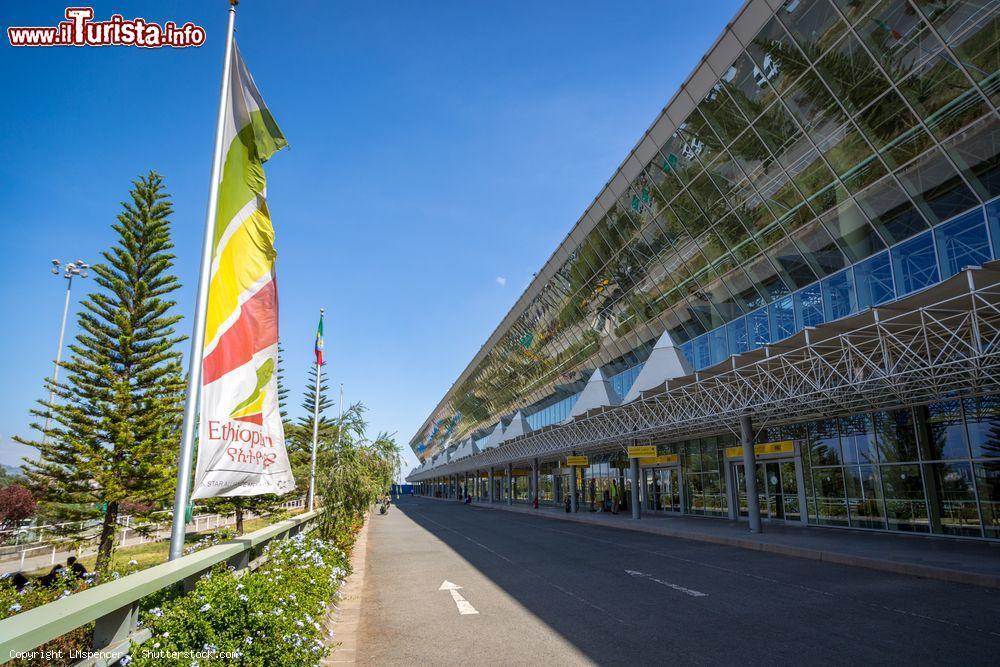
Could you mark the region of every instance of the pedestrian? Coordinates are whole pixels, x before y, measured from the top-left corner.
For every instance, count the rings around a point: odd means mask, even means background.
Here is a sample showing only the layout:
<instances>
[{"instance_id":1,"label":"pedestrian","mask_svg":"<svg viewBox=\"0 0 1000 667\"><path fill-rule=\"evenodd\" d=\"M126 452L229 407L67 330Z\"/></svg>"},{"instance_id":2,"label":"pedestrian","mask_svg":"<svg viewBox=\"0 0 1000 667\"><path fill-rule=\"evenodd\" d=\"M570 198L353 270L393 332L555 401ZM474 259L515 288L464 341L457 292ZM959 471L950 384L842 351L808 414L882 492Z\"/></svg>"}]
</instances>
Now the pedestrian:
<instances>
[{"instance_id":1,"label":"pedestrian","mask_svg":"<svg viewBox=\"0 0 1000 667\"><path fill-rule=\"evenodd\" d=\"M619 510L620 504L619 496L619 492L616 480L612 480L611 485L612 509L612 514L617 514Z\"/></svg>"},{"instance_id":2,"label":"pedestrian","mask_svg":"<svg viewBox=\"0 0 1000 667\"><path fill-rule=\"evenodd\" d=\"M67 566L72 572L75 577L82 578L87 572L87 570L83 564L79 562L75 556L69 556L67 559Z\"/></svg>"},{"instance_id":3,"label":"pedestrian","mask_svg":"<svg viewBox=\"0 0 1000 667\"><path fill-rule=\"evenodd\" d=\"M38 581L43 586L49 587L53 586L61 575L63 569L64 569L62 564L55 564L48 574L39 577Z\"/></svg>"}]
</instances>

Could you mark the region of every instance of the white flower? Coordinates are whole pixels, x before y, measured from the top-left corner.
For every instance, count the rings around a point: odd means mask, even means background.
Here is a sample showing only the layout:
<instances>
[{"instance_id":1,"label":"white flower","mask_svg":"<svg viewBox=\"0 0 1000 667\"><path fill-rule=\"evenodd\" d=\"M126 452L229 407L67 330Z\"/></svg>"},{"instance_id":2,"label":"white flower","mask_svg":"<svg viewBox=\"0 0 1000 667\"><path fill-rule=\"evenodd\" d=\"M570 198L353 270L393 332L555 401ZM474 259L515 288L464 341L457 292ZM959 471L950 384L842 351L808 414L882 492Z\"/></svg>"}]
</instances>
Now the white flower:
<instances>
[{"instance_id":1,"label":"white flower","mask_svg":"<svg viewBox=\"0 0 1000 667\"><path fill-rule=\"evenodd\" d=\"M9 608L9 611L18 612L21 610L22 606L18 603L14 602L16 603L12 604Z\"/></svg>"},{"instance_id":2,"label":"white flower","mask_svg":"<svg viewBox=\"0 0 1000 667\"><path fill-rule=\"evenodd\" d=\"M128 565L131 566L138 566L138 561L134 559L130 559L128 562Z\"/></svg>"},{"instance_id":3,"label":"white flower","mask_svg":"<svg viewBox=\"0 0 1000 667\"><path fill-rule=\"evenodd\" d=\"M248 596L241 594L239 597L240 600L244 602L248 601Z\"/></svg>"},{"instance_id":4,"label":"white flower","mask_svg":"<svg viewBox=\"0 0 1000 667\"><path fill-rule=\"evenodd\" d=\"M247 636L244 641L245 644L247 645L251 645L253 642L253 638L249 636Z\"/></svg>"},{"instance_id":5,"label":"white flower","mask_svg":"<svg viewBox=\"0 0 1000 667\"><path fill-rule=\"evenodd\" d=\"M118 665L127 665L131 663L132 662L132 658L130 656L126 654L126 655L122 656L119 661Z\"/></svg>"},{"instance_id":6,"label":"white flower","mask_svg":"<svg viewBox=\"0 0 1000 667\"><path fill-rule=\"evenodd\" d=\"M155 642L153 645L154 650L155 649L159 649L161 647L161 643L160 642Z\"/></svg>"},{"instance_id":7,"label":"white flower","mask_svg":"<svg viewBox=\"0 0 1000 667\"><path fill-rule=\"evenodd\" d=\"M163 616L164 614L160 607L156 607L149 610L149 613L155 617L159 618Z\"/></svg>"},{"instance_id":8,"label":"white flower","mask_svg":"<svg viewBox=\"0 0 1000 667\"><path fill-rule=\"evenodd\" d=\"M199 612L205 612L211 609L211 605L207 603L205 604L199 608Z\"/></svg>"},{"instance_id":9,"label":"white flower","mask_svg":"<svg viewBox=\"0 0 1000 667\"><path fill-rule=\"evenodd\" d=\"M244 589L244 585L241 583L236 585L236 590L242 590Z\"/></svg>"}]
</instances>

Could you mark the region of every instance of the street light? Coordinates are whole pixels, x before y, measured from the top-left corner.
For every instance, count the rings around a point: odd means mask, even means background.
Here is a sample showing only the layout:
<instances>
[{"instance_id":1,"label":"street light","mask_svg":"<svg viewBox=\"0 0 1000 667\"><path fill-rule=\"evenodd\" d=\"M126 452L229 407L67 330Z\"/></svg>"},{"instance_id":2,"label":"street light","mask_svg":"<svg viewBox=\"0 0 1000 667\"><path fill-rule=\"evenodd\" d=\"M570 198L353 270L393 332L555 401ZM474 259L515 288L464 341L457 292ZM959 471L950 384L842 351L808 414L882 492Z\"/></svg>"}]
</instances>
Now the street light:
<instances>
[{"instance_id":1,"label":"street light","mask_svg":"<svg viewBox=\"0 0 1000 667\"><path fill-rule=\"evenodd\" d=\"M51 259L52 265L51 273L56 276L62 275L67 282L65 299L58 344L49 398L49 407L53 403L55 386L57 382L67 318L73 278L78 276L82 279L88 278L90 265L79 259L74 262L63 263L58 259ZM43 433L43 444L47 439L47 433L49 429L51 414L51 406L46 412L45 427Z\"/></svg>"}]
</instances>

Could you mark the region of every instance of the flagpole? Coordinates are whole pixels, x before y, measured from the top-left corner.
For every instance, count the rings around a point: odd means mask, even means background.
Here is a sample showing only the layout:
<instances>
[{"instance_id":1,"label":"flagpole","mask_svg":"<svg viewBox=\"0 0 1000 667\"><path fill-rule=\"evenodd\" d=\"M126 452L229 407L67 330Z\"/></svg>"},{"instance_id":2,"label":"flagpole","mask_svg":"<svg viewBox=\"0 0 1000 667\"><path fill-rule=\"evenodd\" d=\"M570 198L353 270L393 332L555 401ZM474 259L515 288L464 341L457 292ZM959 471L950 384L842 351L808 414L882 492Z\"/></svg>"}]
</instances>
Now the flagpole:
<instances>
[{"instance_id":1,"label":"flagpole","mask_svg":"<svg viewBox=\"0 0 1000 667\"><path fill-rule=\"evenodd\" d=\"M314 400L314 417L310 477L307 506L309 511L314 510L316 464L316 460L318 437L318 429L320 394L320 379L321 367L319 363L319 359L317 356L316 365L316 378ZM324 309L320 308L320 319L322 324Z\"/></svg>"},{"instance_id":2,"label":"flagpole","mask_svg":"<svg viewBox=\"0 0 1000 667\"><path fill-rule=\"evenodd\" d=\"M342 425L343 413L343 383L340 383L340 399L339 401L340 405L339 409L338 428L338 432L337 445L339 446L341 442Z\"/></svg>"},{"instance_id":3,"label":"flagpole","mask_svg":"<svg viewBox=\"0 0 1000 667\"><path fill-rule=\"evenodd\" d=\"M211 265L213 252L219 185L221 178L223 151L224 123L229 90L236 7L238 0L229 0L230 5L226 38L223 70L217 118L209 197L204 234L193 331L192 336L182 433L173 511L169 559L173 560L183 556L186 521L186 512L190 491L190 481L194 448L194 435L202 373L202 361Z\"/></svg>"}]
</instances>

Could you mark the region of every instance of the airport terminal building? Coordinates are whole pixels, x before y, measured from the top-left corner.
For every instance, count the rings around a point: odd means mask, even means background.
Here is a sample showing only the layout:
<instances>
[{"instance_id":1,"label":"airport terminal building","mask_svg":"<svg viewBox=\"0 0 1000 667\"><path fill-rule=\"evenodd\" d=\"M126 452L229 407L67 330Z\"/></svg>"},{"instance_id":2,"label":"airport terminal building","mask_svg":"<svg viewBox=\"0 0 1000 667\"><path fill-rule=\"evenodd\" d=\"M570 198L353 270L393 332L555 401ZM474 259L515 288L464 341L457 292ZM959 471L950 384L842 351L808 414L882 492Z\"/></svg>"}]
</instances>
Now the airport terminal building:
<instances>
[{"instance_id":1,"label":"airport terminal building","mask_svg":"<svg viewBox=\"0 0 1000 667\"><path fill-rule=\"evenodd\" d=\"M751 529L774 522L1000 541L1000 8L997 0L748 0L630 153L410 442L421 464L406 477L421 494L456 497L466 491L478 502L558 504L580 512L620 507L626 514L701 515L746 522Z\"/></svg>"}]
</instances>

